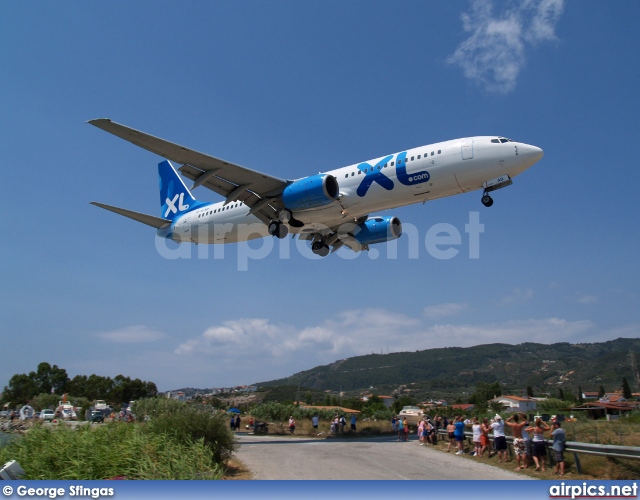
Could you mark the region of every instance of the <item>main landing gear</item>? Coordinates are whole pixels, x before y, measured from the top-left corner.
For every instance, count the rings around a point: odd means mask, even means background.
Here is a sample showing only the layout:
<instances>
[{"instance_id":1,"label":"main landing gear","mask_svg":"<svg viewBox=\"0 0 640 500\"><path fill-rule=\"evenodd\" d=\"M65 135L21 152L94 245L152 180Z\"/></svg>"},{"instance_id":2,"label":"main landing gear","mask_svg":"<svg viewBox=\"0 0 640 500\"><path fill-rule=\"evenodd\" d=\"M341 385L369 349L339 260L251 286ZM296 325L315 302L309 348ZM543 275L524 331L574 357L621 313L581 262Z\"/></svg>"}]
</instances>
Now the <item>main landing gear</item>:
<instances>
[{"instance_id":1,"label":"main landing gear","mask_svg":"<svg viewBox=\"0 0 640 500\"><path fill-rule=\"evenodd\" d=\"M289 231L286 225L278 221L272 221L268 226L268 230L269 234L278 238L282 239L286 237Z\"/></svg>"},{"instance_id":2,"label":"main landing gear","mask_svg":"<svg viewBox=\"0 0 640 500\"><path fill-rule=\"evenodd\" d=\"M326 257L330 252L330 248L326 244L321 241L317 241L313 243L311 248L313 253L320 256L321 257Z\"/></svg>"},{"instance_id":3,"label":"main landing gear","mask_svg":"<svg viewBox=\"0 0 640 500\"><path fill-rule=\"evenodd\" d=\"M485 193L482 197L481 200L482 204L486 207L491 207L493 204L493 200L491 196Z\"/></svg>"}]
</instances>

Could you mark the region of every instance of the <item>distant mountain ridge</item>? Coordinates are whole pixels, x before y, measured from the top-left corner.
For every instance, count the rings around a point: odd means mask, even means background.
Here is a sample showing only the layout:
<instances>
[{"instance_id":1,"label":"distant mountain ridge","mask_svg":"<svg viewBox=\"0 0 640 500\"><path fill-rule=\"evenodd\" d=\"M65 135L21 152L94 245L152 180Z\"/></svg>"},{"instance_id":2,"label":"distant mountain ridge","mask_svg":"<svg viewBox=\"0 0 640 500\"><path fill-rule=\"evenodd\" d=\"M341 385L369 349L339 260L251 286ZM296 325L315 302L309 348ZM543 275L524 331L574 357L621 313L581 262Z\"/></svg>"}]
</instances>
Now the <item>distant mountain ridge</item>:
<instances>
[{"instance_id":1,"label":"distant mountain ridge","mask_svg":"<svg viewBox=\"0 0 640 500\"><path fill-rule=\"evenodd\" d=\"M535 393L557 394L559 388L576 396L579 385L583 391L598 390L601 385L609 392L620 389L623 376L627 379L634 392L638 391L638 382L632 366L631 356L640 353L640 339L620 338L615 340L599 343L558 343L549 345L532 343L514 345L497 343L463 348L455 347L431 349L420 351L364 355L345 359L297 373L285 378L257 383L260 388L284 385L295 385L316 390L345 391L370 390L374 392L391 391L400 386L411 386L416 392L428 395L470 393L479 382L500 382L504 391L518 393L530 385Z\"/></svg>"}]
</instances>

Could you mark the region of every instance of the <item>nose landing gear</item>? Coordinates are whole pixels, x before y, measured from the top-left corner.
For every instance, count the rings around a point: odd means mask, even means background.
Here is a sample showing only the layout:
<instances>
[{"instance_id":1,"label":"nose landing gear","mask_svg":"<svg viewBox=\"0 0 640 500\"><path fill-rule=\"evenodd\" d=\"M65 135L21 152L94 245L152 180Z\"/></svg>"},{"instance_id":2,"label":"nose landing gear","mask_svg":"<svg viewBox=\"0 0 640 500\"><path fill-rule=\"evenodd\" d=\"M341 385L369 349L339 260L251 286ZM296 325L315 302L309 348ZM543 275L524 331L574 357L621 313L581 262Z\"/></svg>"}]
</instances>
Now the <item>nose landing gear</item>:
<instances>
[{"instance_id":1,"label":"nose landing gear","mask_svg":"<svg viewBox=\"0 0 640 500\"><path fill-rule=\"evenodd\" d=\"M493 200L491 196L485 193L482 197L481 200L482 204L486 207L491 207L493 204Z\"/></svg>"}]
</instances>

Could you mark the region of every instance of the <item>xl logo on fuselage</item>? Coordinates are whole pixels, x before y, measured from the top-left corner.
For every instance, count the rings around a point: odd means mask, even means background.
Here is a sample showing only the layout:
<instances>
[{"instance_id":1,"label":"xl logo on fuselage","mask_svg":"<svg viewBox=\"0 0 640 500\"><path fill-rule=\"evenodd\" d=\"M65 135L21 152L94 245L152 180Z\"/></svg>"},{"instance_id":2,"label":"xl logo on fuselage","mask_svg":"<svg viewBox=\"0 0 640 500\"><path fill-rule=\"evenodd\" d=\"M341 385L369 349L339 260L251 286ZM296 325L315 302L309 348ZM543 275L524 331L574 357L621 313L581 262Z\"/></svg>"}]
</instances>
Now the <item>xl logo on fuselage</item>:
<instances>
[{"instance_id":1,"label":"xl logo on fuselage","mask_svg":"<svg viewBox=\"0 0 640 500\"><path fill-rule=\"evenodd\" d=\"M358 187L356 192L358 196L364 197L371 185L375 182L385 189L391 191L394 187L394 182L382 172L382 168L393 158L393 155L389 155L372 166L367 163L361 163L358 167L359 170L365 173L365 177ZM407 152L402 152L397 155L396 160L396 176L399 182L404 185L409 186L426 182L430 180L430 175L426 170L409 174L406 172L407 156Z\"/></svg>"},{"instance_id":2,"label":"xl logo on fuselage","mask_svg":"<svg viewBox=\"0 0 640 500\"><path fill-rule=\"evenodd\" d=\"M184 197L184 193L180 193L175 195L171 201L167 196L165 201L167 205L167 209L164 215L165 219L170 212L176 214L179 210L181 211L189 209L189 205L184 205L183 203ZM176 201L180 200L177 208L176 206Z\"/></svg>"}]
</instances>

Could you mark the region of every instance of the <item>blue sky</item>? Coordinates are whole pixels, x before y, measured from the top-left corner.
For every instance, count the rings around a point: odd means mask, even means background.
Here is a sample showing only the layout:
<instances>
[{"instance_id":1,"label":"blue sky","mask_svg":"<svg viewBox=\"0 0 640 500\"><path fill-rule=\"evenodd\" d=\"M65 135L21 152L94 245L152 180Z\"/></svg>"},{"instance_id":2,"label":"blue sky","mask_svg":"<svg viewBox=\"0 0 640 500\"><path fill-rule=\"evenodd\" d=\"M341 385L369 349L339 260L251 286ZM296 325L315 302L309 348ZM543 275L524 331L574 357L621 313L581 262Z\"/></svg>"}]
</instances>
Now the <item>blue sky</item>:
<instances>
[{"instance_id":1,"label":"blue sky","mask_svg":"<svg viewBox=\"0 0 640 500\"><path fill-rule=\"evenodd\" d=\"M66 368L71 377L79 374L122 375L155 381L160 389L233 385L268 380L354 355L500 342L594 342L639 335L638 217L640 176L636 151L640 84L638 2L535 0L512 2L471 1L465 2L376 1L322 2L133 2L41 4L7 3L0 4L1 89L0 110L4 169L5 238L2 247L0 317L3 339L0 386L44 361ZM84 123L100 116L281 178L298 178L424 144L473 135L502 135L544 148L544 159L494 196L494 207L484 208L477 192L389 211L420 237L416 252L404 235L389 251L383 244L369 254L338 253L321 260L311 259L288 239L281 250L272 240L223 247L193 247L161 249L151 228L88 205L94 200L159 216L156 156ZM448 224L460 233L459 253L450 259L435 258L426 248L424 238L435 224ZM480 258L471 259L465 226L476 211L485 230L480 236ZM216 194L200 187L193 194L204 201L220 201Z\"/></svg>"}]
</instances>

